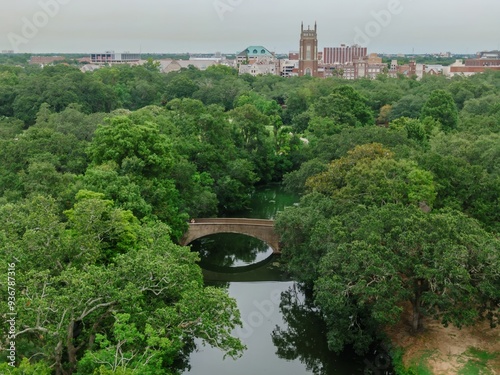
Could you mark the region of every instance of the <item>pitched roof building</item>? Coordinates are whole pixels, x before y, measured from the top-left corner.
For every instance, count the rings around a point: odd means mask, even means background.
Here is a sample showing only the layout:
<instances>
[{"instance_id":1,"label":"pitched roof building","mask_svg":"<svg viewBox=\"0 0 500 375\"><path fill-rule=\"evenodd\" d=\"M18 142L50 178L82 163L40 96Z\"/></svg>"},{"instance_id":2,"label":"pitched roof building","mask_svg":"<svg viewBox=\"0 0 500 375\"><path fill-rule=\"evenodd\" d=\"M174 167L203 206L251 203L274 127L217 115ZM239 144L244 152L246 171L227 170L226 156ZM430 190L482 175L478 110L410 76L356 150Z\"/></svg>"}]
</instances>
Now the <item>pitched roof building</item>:
<instances>
[{"instance_id":1,"label":"pitched roof building","mask_svg":"<svg viewBox=\"0 0 500 375\"><path fill-rule=\"evenodd\" d=\"M236 58L238 64L252 64L259 60L263 58L270 58L274 59L275 55L263 46L249 46L238 54Z\"/></svg>"}]
</instances>

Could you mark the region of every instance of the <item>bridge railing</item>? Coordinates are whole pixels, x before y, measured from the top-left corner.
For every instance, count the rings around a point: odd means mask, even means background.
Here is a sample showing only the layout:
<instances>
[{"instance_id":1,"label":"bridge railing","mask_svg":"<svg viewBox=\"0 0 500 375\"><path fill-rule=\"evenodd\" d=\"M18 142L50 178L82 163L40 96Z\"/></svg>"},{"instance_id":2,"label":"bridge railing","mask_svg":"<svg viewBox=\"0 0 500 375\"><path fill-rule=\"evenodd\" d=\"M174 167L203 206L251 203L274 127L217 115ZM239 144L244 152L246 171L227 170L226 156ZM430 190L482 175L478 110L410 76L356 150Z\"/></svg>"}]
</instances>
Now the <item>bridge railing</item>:
<instances>
[{"instance_id":1,"label":"bridge railing","mask_svg":"<svg viewBox=\"0 0 500 375\"><path fill-rule=\"evenodd\" d=\"M190 225L203 224L224 224L249 225L270 226L274 226L274 221L272 220L259 219L225 218L196 218L191 221Z\"/></svg>"}]
</instances>

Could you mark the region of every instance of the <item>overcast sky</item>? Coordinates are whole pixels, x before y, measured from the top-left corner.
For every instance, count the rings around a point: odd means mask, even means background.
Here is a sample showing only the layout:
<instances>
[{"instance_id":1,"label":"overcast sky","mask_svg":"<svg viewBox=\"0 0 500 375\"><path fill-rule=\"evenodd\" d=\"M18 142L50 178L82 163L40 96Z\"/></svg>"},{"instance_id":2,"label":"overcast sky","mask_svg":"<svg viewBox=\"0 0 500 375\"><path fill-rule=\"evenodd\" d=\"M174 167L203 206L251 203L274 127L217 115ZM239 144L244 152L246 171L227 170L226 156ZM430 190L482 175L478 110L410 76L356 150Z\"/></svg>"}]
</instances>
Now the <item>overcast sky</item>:
<instances>
[{"instance_id":1,"label":"overcast sky","mask_svg":"<svg viewBox=\"0 0 500 375\"><path fill-rule=\"evenodd\" d=\"M251 45L261 45L280 54L298 50L301 22L312 27L316 21L318 25L319 48L358 43L368 47L369 52L386 53L418 53L435 52L472 53L482 50L500 49L500 0L453 1L419 0L146 0L137 1L117 0L0 0L0 50L37 53L103 52L109 50L117 52L211 52L236 53Z\"/></svg>"}]
</instances>

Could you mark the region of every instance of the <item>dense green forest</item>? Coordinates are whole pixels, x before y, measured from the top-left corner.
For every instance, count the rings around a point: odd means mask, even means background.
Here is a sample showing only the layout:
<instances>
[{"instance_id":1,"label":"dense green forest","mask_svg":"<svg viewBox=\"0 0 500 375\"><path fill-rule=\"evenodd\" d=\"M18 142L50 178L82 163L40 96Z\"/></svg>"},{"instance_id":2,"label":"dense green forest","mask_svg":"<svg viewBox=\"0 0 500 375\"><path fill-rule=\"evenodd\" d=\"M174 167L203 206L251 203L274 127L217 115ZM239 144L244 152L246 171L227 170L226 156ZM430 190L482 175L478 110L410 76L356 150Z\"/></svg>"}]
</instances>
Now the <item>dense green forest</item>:
<instances>
[{"instance_id":1,"label":"dense green forest","mask_svg":"<svg viewBox=\"0 0 500 375\"><path fill-rule=\"evenodd\" d=\"M3 271L1 297L0 314L7 319L15 311L16 374L176 374L185 368L196 337L236 358L245 348L230 332L241 321L234 301L222 290L204 285L196 254L176 244L191 218L222 215L245 207L256 185L282 181L287 188L302 195L301 204L281 212L276 224L283 241L283 259L289 272L314 293L314 301L327 323L329 348L338 351L350 344L363 353L378 336L381 327L396 323L407 309L412 313L414 331L423 330L422 317L431 316L445 324L468 325L487 318L494 328L500 317L500 73L490 72L468 78L426 77L419 81L411 78L359 80L238 76L234 69L217 65L202 71L192 68L164 75L152 61L142 66L112 66L87 74L65 64L44 67L0 65L0 257ZM12 341L9 324L2 324L2 348ZM12 369L5 363L0 371Z\"/></svg>"}]
</instances>

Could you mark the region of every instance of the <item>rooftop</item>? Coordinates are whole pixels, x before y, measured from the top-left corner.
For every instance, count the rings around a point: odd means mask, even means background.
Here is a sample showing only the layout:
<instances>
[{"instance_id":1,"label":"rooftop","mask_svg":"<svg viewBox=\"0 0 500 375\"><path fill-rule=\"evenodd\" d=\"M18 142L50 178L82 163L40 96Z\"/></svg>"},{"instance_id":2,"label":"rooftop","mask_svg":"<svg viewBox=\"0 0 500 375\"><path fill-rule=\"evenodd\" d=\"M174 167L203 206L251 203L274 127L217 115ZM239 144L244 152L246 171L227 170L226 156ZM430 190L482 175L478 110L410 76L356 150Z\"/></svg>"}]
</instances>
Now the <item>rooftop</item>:
<instances>
[{"instance_id":1,"label":"rooftop","mask_svg":"<svg viewBox=\"0 0 500 375\"><path fill-rule=\"evenodd\" d=\"M268 50L262 46L250 46L238 54L238 56L248 56L246 55L255 56L268 56L272 57L274 55Z\"/></svg>"}]
</instances>

